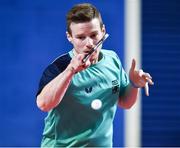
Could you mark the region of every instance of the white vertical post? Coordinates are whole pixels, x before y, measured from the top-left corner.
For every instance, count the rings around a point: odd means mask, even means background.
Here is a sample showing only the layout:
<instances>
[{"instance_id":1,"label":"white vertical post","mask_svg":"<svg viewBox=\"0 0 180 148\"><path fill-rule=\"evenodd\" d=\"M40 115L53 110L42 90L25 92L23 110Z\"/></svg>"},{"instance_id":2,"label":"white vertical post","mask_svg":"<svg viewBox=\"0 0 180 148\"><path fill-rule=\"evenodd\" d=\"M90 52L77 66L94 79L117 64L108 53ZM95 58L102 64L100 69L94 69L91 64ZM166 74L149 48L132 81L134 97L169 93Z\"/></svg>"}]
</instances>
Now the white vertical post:
<instances>
[{"instance_id":1,"label":"white vertical post","mask_svg":"<svg viewBox=\"0 0 180 148\"><path fill-rule=\"evenodd\" d=\"M125 63L126 67L125 68L128 73L133 59L133 57L136 61L136 69L139 69L141 66L141 11L140 13L141 7L141 1L139 0L124 0L125 2L125 51ZM128 147L140 147L141 145L141 93L139 90L139 93L136 104L129 110L125 110L125 124L124 122L125 128L125 146Z\"/></svg>"}]
</instances>

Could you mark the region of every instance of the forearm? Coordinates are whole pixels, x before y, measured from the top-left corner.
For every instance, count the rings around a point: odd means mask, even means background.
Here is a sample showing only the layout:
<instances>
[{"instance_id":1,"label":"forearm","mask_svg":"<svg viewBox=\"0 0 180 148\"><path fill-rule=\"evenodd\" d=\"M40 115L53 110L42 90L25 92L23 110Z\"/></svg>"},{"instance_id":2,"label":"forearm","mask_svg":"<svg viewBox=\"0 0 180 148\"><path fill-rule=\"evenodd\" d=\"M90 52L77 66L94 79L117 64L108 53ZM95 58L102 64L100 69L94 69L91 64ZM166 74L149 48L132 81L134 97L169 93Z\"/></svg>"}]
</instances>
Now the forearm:
<instances>
[{"instance_id":1,"label":"forearm","mask_svg":"<svg viewBox=\"0 0 180 148\"><path fill-rule=\"evenodd\" d=\"M45 86L41 92L37 97L37 106L43 111L48 111L52 109L58 105L61 101L69 85L74 74L73 69L72 69L69 67L67 67L64 71L55 78Z\"/></svg>"},{"instance_id":2,"label":"forearm","mask_svg":"<svg viewBox=\"0 0 180 148\"><path fill-rule=\"evenodd\" d=\"M119 98L119 106L123 108L128 109L132 107L135 103L137 99L138 89L138 88L133 87L130 83L124 95Z\"/></svg>"}]
</instances>

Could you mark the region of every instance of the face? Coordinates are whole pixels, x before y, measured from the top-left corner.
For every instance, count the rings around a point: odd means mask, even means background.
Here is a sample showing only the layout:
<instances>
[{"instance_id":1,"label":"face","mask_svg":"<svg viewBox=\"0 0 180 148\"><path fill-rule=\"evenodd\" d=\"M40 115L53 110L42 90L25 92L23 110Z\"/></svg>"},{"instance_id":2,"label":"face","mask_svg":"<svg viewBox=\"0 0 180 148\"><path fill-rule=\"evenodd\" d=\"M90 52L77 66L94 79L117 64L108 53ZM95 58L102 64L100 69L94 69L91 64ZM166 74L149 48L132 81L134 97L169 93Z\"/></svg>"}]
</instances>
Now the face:
<instances>
[{"instance_id":1,"label":"face","mask_svg":"<svg viewBox=\"0 0 180 148\"><path fill-rule=\"evenodd\" d=\"M101 29L99 21L97 18L95 18L89 22L81 23L71 23L70 27L71 31L71 36L67 31L67 37L69 41L73 44L74 48L75 55L76 54L87 54L97 43L105 34L105 29L104 25ZM99 47L96 52L94 52L90 59L90 61L95 60L97 60L99 55L100 50L102 46L99 46Z\"/></svg>"}]
</instances>

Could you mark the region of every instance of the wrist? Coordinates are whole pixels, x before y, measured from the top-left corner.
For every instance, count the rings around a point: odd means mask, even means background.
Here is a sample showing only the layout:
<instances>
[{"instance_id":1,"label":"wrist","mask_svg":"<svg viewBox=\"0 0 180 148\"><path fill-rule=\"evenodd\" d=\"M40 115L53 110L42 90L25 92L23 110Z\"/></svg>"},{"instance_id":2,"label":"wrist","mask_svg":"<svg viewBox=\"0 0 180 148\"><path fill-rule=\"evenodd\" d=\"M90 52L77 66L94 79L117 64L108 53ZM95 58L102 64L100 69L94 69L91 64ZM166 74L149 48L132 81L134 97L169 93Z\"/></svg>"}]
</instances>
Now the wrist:
<instances>
[{"instance_id":1,"label":"wrist","mask_svg":"<svg viewBox=\"0 0 180 148\"><path fill-rule=\"evenodd\" d=\"M76 72L75 68L74 67L69 65L67 68L67 70L71 72L72 75L73 73L73 76Z\"/></svg>"},{"instance_id":2,"label":"wrist","mask_svg":"<svg viewBox=\"0 0 180 148\"><path fill-rule=\"evenodd\" d=\"M140 86L139 86L132 81L130 79L130 83L132 87L136 88L140 88Z\"/></svg>"}]
</instances>

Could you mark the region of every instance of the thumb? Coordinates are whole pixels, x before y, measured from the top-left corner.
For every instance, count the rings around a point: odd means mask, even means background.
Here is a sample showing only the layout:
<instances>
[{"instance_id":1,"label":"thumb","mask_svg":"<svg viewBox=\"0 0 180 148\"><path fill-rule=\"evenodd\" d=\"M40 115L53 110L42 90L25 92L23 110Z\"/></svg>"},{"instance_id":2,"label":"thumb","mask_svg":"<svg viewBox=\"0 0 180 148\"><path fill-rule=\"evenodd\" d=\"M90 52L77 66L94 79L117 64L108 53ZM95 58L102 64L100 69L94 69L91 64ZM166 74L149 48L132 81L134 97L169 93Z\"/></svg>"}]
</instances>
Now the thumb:
<instances>
[{"instance_id":1,"label":"thumb","mask_svg":"<svg viewBox=\"0 0 180 148\"><path fill-rule=\"evenodd\" d=\"M134 58L132 61L132 62L130 70L133 71L135 70L136 62Z\"/></svg>"}]
</instances>

